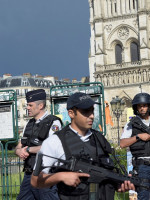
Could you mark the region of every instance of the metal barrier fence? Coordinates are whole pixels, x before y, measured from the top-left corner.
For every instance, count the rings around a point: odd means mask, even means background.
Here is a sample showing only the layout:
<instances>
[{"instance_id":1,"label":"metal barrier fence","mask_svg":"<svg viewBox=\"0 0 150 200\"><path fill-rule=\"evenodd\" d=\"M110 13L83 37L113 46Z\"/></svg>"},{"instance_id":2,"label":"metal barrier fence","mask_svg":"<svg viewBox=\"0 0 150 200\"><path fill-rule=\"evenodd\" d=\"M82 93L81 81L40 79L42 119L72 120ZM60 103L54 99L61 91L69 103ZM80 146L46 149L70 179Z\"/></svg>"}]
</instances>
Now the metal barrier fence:
<instances>
[{"instance_id":1,"label":"metal barrier fence","mask_svg":"<svg viewBox=\"0 0 150 200\"><path fill-rule=\"evenodd\" d=\"M20 187L23 177L24 173L22 172L23 168L23 161L20 160L17 156L12 154L10 155L8 154L7 162L5 162L6 160L4 159L4 167L2 163L2 157L0 160L0 172L1 176L0 181L0 195L2 198L2 200L16 200L18 193L19 195ZM115 196L115 200L129 200L129 194L127 193L118 193L116 192ZM2 168L4 168L4 172L3 170ZM123 157L124 159L124 156Z\"/></svg>"},{"instance_id":2,"label":"metal barrier fence","mask_svg":"<svg viewBox=\"0 0 150 200\"><path fill-rule=\"evenodd\" d=\"M14 155L8 155L7 161L7 163L5 158L4 160L4 165L0 164L0 171L1 175L0 186L0 195L2 198L2 200L16 200L16 198L18 194L20 189L20 185L22 181L23 177L23 173L22 171L23 167L23 163L19 158Z\"/></svg>"}]
</instances>

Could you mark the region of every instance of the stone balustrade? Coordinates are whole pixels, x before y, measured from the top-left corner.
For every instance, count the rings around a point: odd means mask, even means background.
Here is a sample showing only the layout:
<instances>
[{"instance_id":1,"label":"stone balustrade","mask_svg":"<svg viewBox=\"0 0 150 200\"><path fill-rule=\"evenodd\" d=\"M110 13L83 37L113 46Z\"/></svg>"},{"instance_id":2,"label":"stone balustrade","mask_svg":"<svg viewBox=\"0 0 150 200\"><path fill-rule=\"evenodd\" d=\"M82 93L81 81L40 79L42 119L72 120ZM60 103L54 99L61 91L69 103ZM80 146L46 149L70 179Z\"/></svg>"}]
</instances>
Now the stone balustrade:
<instances>
[{"instance_id":1,"label":"stone balustrade","mask_svg":"<svg viewBox=\"0 0 150 200\"><path fill-rule=\"evenodd\" d=\"M133 84L137 84L148 82L150 81L150 67L146 66L148 67L138 66L140 67L132 68L131 67L126 70L120 70L120 69L116 71L106 71L103 73L97 73L97 78L96 76L97 81L98 81L102 82L105 87L111 87L123 85Z\"/></svg>"}]
</instances>

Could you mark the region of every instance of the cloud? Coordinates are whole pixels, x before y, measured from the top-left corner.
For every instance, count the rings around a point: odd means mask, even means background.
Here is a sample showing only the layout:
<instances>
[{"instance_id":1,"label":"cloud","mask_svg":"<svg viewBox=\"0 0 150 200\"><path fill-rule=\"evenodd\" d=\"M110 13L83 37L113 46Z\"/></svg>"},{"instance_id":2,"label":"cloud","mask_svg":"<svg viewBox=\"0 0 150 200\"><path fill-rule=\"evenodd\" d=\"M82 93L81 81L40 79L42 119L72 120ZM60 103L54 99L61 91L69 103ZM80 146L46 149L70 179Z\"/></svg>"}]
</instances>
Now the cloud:
<instances>
[{"instance_id":1,"label":"cloud","mask_svg":"<svg viewBox=\"0 0 150 200\"><path fill-rule=\"evenodd\" d=\"M74 1L70 0L57 0L53 1L47 0L0 0L0 66L4 66L0 73L11 73L14 75L19 75L25 72L30 72L33 74L37 74L57 76L61 78L79 78L88 74L88 58L90 34L89 19L89 12L88 3L83 0L78 0Z\"/></svg>"}]
</instances>

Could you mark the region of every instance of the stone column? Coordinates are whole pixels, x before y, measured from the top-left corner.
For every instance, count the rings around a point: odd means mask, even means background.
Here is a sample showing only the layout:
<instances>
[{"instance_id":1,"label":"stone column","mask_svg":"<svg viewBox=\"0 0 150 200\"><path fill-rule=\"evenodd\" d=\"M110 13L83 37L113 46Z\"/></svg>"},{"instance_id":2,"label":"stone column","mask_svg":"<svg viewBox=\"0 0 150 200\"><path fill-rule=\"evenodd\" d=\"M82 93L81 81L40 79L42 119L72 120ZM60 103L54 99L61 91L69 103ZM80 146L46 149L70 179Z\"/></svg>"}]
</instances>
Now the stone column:
<instances>
[{"instance_id":1,"label":"stone column","mask_svg":"<svg viewBox=\"0 0 150 200\"><path fill-rule=\"evenodd\" d=\"M130 13L131 12L129 8L129 1L131 0L126 0L126 13Z\"/></svg>"},{"instance_id":2,"label":"stone column","mask_svg":"<svg viewBox=\"0 0 150 200\"><path fill-rule=\"evenodd\" d=\"M107 3L108 5L108 17L111 17L112 16L111 9L111 5L112 7L111 2L112 4L111 0L106 1L109 3Z\"/></svg>"},{"instance_id":3,"label":"stone column","mask_svg":"<svg viewBox=\"0 0 150 200\"><path fill-rule=\"evenodd\" d=\"M136 0L135 3L135 9L137 12L138 8L138 0Z\"/></svg>"},{"instance_id":4,"label":"stone column","mask_svg":"<svg viewBox=\"0 0 150 200\"><path fill-rule=\"evenodd\" d=\"M104 18L105 16L107 19L108 15L108 1L106 0L101 1L101 0L100 1L101 6L102 10L102 14Z\"/></svg>"},{"instance_id":5,"label":"stone column","mask_svg":"<svg viewBox=\"0 0 150 200\"><path fill-rule=\"evenodd\" d=\"M126 0L122 0L121 9L122 7L122 14L126 14Z\"/></svg>"},{"instance_id":6,"label":"stone column","mask_svg":"<svg viewBox=\"0 0 150 200\"><path fill-rule=\"evenodd\" d=\"M90 22L94 21L93 20L94 12L93 8L94 10L92 0L89 0L89 4L90 12Z\"/></svg>"},{"instance_id":7,"label":"stone column","mask_svg":"<svg viewBox=\"0 0 150 200\"><path fill-rule=\"evenodd\" d=\"M120 15L121 15L121 0L117 0L117 14Z\"/></svg>"},{"instance_id":8,"label":"stone column","mask_svg":"<svg viewBox=\"0 0 150 200\"><path fill-rule=\"evenodd\" d=\"M101 1L99 0L94 1L96 2L96 9L97 7L96 12L96 17L99 17L97 18L102 17L102 10Z\"/></svg>"}]
</instances>

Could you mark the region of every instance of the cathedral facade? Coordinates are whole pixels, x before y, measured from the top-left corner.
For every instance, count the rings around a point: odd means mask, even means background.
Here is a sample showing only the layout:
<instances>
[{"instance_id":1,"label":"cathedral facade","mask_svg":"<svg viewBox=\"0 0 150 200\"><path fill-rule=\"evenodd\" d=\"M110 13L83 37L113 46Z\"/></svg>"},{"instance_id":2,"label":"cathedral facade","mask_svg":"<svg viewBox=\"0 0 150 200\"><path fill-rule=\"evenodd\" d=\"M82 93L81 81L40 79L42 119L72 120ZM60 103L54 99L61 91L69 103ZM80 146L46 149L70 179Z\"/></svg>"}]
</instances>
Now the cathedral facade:
<instances>
[{"instance_id":1,"label":"cathedral facade","mask_svg":"<svg viewBox=\"0 0 150 200\"><path fill-rule=\"evenodd\" d=\"M104 87L104 91L105 99L109 104L113 97L118 96L124 100L126 104L125 109L120 119L120 132L124 125L127 120L128 109L131 108L131 102L135 94L142 92L146 92L150 93L150 0L89 0L90 14L90 24L91 32L90 45L89 60L90 82L95 82L99 81L103 83ZM111 132L113 136L115 135L117 127L114 125L114 128L111 127ZM115 116L113 116L113 120L116 125Z\"/></svg>"}]
</instances>

